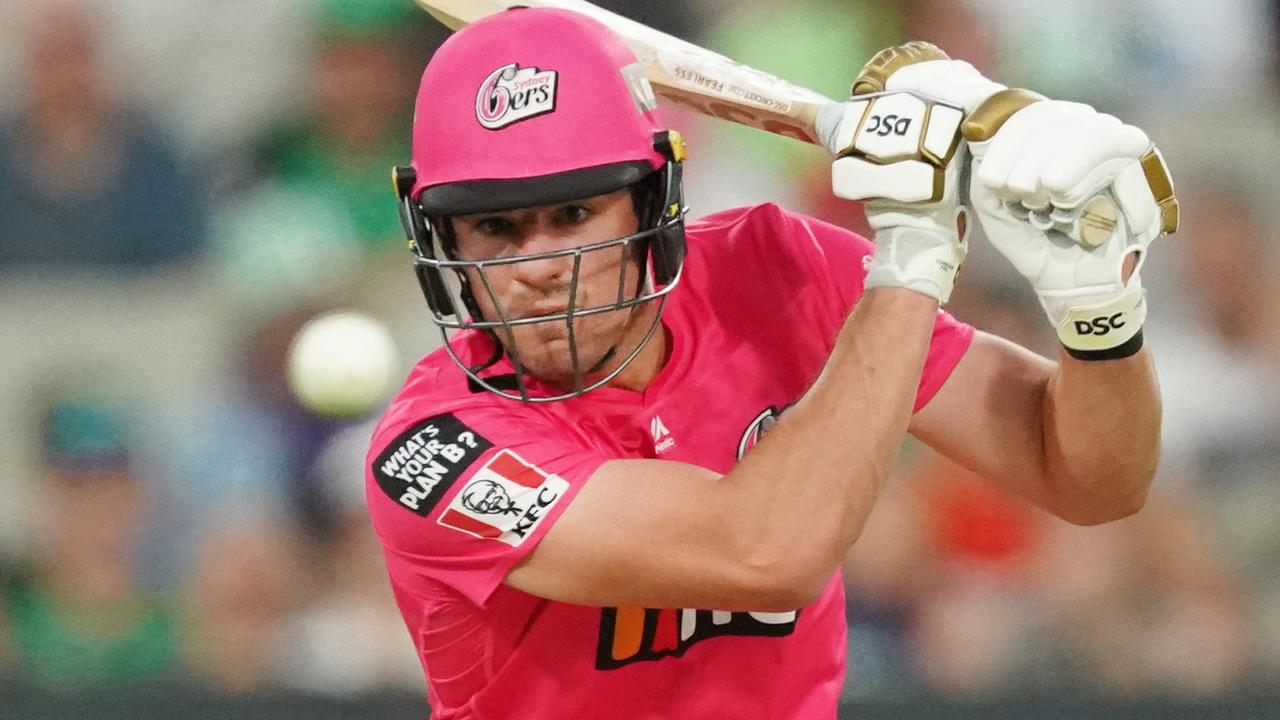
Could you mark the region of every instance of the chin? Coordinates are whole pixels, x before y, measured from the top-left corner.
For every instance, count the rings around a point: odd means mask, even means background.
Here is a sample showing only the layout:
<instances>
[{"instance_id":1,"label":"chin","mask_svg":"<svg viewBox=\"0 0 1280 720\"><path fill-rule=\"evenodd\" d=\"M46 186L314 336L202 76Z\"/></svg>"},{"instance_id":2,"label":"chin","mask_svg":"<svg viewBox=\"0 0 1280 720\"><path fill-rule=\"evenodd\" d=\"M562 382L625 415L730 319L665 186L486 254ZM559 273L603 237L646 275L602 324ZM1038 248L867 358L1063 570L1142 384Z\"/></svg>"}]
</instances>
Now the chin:
<instances>
[{"instance_id":1,"label":"chin","mask_svg":"<svg viewBox=\"0 0 1280 720\"><path fill-rule=\"evenodd\" d=\"M531 358L525 369L530 373L545 380L558 381L566 381L572 384L574 377L574 372L571 358L569 357L566 344L562 353L558 353L553 357L543 357ZM591 367L604 353L595 354L579 349L580 370L584 375Z\"/></svg>"},{"instance_id":2,"label":"chin","mask_svg":"<svg viewBox=\"0 0 1280 720\"><path fill-rule=\"evenodd\" d=\"M547 327L516 338L517 349L527 349L520 354L527 373L550 382L574 384L574 376L568 335L562 323L553 328ZM575 342L584 383L588 382L585 373L614 349L614 356L606 366L605 370L614 366L614 359L625 354L623 346L628 344L628 324L620 318L604 317L581 318L575 325ZM598 376L603 371L598 371L592 374Z\"/></svg>"},{"instance_id":3,"label":"chin","mask_svg":"<svg viewBox=\"0 0 1280 720\"><path fill-rule=\"evenodd\" d=\"M572 387L575 383L575 376L567 339L557 339L544 342L537 353L530 355L522 355L521 359L525 373L557 386ZM598 349L594 346L588 347L579 346L580 369L583 384L590 384L588 370L608 352L608 348Z\"/></svg>"}]
</instances>

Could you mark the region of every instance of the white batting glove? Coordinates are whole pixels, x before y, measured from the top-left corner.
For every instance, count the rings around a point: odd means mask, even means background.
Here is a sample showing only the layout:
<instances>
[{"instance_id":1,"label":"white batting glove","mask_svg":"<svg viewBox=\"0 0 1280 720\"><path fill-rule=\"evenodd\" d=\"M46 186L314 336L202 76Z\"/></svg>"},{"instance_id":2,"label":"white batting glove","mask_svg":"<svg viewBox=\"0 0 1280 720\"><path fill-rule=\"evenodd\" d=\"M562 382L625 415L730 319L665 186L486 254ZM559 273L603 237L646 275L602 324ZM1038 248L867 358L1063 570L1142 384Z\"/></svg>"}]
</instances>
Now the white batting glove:
<instances>
[{"instance_id":1,"label":"white batting glove","mask_svg":"<svg viewBox=\"0 0 1280 720\"><path fill-rule=\"evenodd\" d=\"M989 240L1032 285L1061 342L1073 356L1083 359L1105 359L1129 356L1142 347L1141 330L1147 310L1139 271L1152 240L1177 228L1177 205L1165 163L1144 132L1083 104L1043 100L1015 113L990 140L972 144L974 159L970 198ZM1123 276L1125 260L1136 255L1136 266L1126 282Z\"/></svg>"},{"instance_id":2,"label":"white batting glove","mask_svg":"<svg viewBox=\"0 0 1280 720\"><path fill-rule=\"evenodd\" d=\"M968 197L990 241L1030 281L1061 342L1073 356L1089 359L1123 357L1139 350L1146 307L1139 271L1149 243L1161 234L1175 232L1179 210L1164 160L1144 132L1083 104L1051 101L1028 91L1008 88L988 80L967 63L939 58L910 63L894 55L866 83L865 90L912 91L962 107L967 113L961 129L973 158ZM1138 262L1127 282L1123 280L1123 263L1132 254Z\"/></svg>"},{"instance_id":3,"label":"white batting glove","mask_svg":"<svg viewBox=\"0 0 1280 720\"><path fill-rule=\"evenodd\" d=\"M875 233L876 250L868 265L864 288L887 286L908 288L946 303L953 289L955 276L968 249L958 230L964 210L960 199L961 175L967 159L960 135L963 109L914 92L858 93L858 84L886 53L879 54L863 71L855 85L855 93L850 101L831 108L819 119L819 132L828 148L838 156L832 166L832 189L838 197L865 201L866 216ZM913 62L945 55L935 48L921 44L885 51L907 53Z\"/></svg>"}]
</instances>

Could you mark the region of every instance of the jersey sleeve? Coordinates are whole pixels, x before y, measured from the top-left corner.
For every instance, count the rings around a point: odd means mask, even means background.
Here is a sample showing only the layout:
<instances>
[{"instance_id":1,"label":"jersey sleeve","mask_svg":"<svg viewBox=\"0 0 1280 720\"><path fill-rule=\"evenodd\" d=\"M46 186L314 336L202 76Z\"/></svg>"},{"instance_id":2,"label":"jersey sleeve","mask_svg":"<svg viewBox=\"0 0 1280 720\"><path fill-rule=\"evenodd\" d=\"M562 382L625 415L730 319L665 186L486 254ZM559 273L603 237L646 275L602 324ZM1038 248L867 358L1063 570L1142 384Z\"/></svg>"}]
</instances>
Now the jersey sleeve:
<instances>
[{"instance_id":1,"label":"jersey sleeve","mask_svg":"<svg viewBox=\"0 0 1280 720\"><path fill-rule=\"evenodd\" d=\"M586 481L607 458L543 415L483 405L440 412L395 408L373 436L366 464L366 495L373 524L385 550L389 573L396 584L426 592L429 583L443 583L482 608L507 575L538 543Z\"/></svg>"},{"instance_id":2,"label":"jersey sleeve","mask_svg":"<svg viewBox=\"0 0 1280 720\"><path fill-rule=\"evenodd\" d=\"M831 346L848 315L862 296L866 272L864 262L874 252L875 244L849 230L812 218L768 206L771 221L782 225L781 234L789 239L786 247L797 254L802 262L795 264L810 276L798 285L803 293L807 289L821 295L806 304L817 320L822 332L828 333ZM935 321L931 341L914 404L914 412L922 409L943 385L970 345L974 332L973 327L940 310Z\"/></svg>"}]
</instances>

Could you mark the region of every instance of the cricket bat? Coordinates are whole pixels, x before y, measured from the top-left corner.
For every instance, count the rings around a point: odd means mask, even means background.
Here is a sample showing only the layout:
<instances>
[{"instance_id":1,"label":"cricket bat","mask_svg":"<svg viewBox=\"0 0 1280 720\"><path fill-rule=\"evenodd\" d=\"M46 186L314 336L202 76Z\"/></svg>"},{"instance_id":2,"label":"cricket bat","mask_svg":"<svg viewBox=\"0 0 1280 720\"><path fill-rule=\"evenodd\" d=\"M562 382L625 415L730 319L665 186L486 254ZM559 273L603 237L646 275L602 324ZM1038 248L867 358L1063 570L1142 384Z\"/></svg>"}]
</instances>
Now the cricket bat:
<instances>
[{"instance_id":1,"label":"cricket bat","mask_svg":"<svg viewBox=\"0 0 1280 720\"><path fill-rule=\"evenodd\" d=\"M833 134L843 112L841 105L826 96L755 69L707 49L646 26L582 0L415 0L420 6L450 29L456 30L482 18L513 7L549 7L572 11L594 18L620 36L636 54L657 96L713 117L823 146L825 138ZM1089 248L1105 241L1115 228L1118 209L1113 198L1099 194L1061 226L1066 233ZM1176 204L1172 204L1172 221L1166 220L1165 227L1169 233L1176 227ZM1167 203L1173 203L1170 189Z\"/></svg>"},{"instance_id":2,"label":"cricket bat","mask_svg":"<svg viewBox=\"0 0 1280 720\"><path fill-rule=\"evenodd\" d=\"M816 144L821 144L818 124L825 108L833 128L840 111L833 99L734 61L722 55L646 26L582 0L415 0L421 7L451 29L456 30L489 15L514 7L550 7L573 11L594 18L618 34L631 48L642 64L657 96L703 114Z\"/></svg>"}]
</instances>

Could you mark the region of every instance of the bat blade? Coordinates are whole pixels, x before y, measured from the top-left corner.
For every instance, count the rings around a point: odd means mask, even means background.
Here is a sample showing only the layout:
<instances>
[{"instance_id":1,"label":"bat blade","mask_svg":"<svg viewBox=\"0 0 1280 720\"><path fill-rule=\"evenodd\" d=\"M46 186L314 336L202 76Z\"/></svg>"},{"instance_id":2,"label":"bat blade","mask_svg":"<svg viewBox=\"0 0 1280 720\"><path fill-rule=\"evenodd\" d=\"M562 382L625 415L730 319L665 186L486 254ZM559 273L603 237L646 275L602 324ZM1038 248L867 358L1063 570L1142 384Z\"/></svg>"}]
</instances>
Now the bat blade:
<instances>
[{"instance_id":1,"label":"bat blade","mask_svg":"<svg viewBox=\"0 0 1280 720\"><path fill-rule=\"evenodd\" d=\"M646 26L582 0L416 0L419 5L445 25L455 30L489 15L517 6L561 8L592 17L618 34L636 54L657 96L707 115L820 145L816 127L820 110L835 103L821 94L736 62L722 55Z\"/></svg>"}]
</instances>

